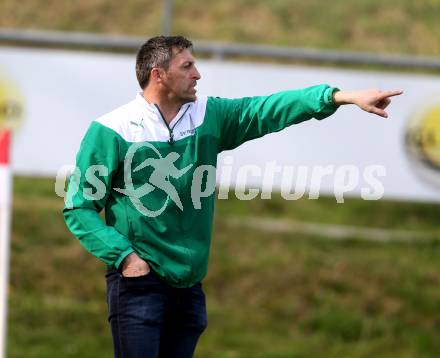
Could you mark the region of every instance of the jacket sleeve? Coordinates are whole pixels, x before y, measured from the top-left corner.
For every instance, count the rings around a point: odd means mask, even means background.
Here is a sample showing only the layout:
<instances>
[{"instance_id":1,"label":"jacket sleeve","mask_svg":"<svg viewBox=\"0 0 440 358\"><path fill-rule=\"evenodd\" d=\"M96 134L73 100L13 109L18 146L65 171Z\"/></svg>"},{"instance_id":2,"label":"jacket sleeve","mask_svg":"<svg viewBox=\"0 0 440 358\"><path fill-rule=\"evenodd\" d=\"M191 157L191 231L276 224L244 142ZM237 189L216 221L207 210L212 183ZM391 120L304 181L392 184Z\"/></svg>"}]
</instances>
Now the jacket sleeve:
<instances>
[{"instance_id":1,"label":"jacket sleeve","mask_svg":"<svg viewBox=\"0 0 440 358\"><path fill-rule=\"evenodd\" d=\"M94 121L89 128L81 144L76 160L76 172L70 176L68 186L65 204L63 211L64 217L68 228L79 240L85 249L108 265L113 265L118 268L123 259L130 253L134 251L129 240L114 228L105 224L99 214L106 204L112 191L112 181L119 166L119 144L116 135L112 130L101 125Z\"/></svg>"},{"instance_id":2,"label":"jacket sleeve","mask_svg":"<svg viewBox=\"0 0 440 358\"><path fill-rule=\"evenodd\" d=\"M232 149L249 140L255 139L270 133L279 131L289 126L314 118L320 120L333 114L338 107L333 101L333 93L339 89L323 84L302 89L279 92L268 96L247 97L238 99L209 98L210 105L214 107L219 129L219 151Z\"/></svg>"}]
</instances>

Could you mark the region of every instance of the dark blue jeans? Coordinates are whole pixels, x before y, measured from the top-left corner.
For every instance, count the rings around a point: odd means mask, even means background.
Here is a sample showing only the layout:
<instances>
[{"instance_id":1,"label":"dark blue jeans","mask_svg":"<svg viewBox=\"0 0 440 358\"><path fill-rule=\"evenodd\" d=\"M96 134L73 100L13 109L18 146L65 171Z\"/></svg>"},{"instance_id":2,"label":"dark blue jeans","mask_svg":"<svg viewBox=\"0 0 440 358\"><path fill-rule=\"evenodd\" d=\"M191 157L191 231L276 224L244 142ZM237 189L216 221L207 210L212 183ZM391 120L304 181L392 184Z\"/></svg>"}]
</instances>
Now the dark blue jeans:
<instances>
[{"instance_id":1,"label":"dark blue jeans","mask_svg":"<svg viewBox=\"0 0 440 358\"><path fill-rule=\"evenodd\" d=\"M188 288L175 288L167 284L152 270L145 276L131 278L123 277L117 270L109 270L106 275L107 287L108 320L110 324L112 333L115 358L138 358L177 357L181 358L192 357L198 340L200 336L207 326L207 321L205 297L200 283Z\"/></svg>"}]
</instances>

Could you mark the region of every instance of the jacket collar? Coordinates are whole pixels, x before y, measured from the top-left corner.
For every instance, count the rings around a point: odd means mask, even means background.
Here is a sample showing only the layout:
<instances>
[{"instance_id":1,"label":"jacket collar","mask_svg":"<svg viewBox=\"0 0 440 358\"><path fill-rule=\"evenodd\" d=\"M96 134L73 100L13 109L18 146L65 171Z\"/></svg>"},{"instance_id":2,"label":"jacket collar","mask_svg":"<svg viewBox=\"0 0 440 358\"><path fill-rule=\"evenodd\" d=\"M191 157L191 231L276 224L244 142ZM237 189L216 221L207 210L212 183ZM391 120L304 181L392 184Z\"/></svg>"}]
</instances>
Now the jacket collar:
<instances>
[{"instance_id":1,"label":"jacket collar","mask_svg":"<svg viewBox=\"0 0 440 358\"><path fill-rule=\"evenodd\" d=\"M135 101L140 107L144 115L148 118L156 121L160 120L162 122L161 115L155 105L147 101L143 96L143 92L139 91L136 95ZM189 102L182 105L178 112L171 122L170 125L175 121L181 117L183 113L187 111L188 107L193 106L195 102ZM141 119L139 117L139 122Z\"/></svg>"}]
</instances>

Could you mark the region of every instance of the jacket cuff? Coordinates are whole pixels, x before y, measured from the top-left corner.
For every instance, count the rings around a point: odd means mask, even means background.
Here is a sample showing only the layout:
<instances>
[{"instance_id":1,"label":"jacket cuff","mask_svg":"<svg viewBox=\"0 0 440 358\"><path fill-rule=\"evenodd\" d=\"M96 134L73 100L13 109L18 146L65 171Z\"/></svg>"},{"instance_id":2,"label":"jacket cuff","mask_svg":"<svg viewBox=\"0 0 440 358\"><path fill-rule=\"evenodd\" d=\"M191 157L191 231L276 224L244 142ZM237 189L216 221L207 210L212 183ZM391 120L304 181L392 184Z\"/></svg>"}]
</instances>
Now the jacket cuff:
<instances>
[{"instance_id":1,"label":"jacket cuff","mask_svg":"<svg viewBox=\"0 0 440 358\"><path fill-rule=\"evenodd\" d=\"M125 258L127 256L131 253L135 251L134 250L132 247L129 247L129 248L122 252L118 259L117 260L114 264L115 268L118 269L120 265Z\"/></svg>"},{"instance_id":2,"label":"jacket cuff","mask_svg":"<svg viewBox=\"0 0 440 358\"><path fill-rule=\"evenodd\" d=\"M339 91L339 88L334 87L330 87L326 89L324 93L324 101L325 105L334 107L334 109L336 109L340 106L334 102L333 96L335 92Z\"/></svg>"}]
</instances>

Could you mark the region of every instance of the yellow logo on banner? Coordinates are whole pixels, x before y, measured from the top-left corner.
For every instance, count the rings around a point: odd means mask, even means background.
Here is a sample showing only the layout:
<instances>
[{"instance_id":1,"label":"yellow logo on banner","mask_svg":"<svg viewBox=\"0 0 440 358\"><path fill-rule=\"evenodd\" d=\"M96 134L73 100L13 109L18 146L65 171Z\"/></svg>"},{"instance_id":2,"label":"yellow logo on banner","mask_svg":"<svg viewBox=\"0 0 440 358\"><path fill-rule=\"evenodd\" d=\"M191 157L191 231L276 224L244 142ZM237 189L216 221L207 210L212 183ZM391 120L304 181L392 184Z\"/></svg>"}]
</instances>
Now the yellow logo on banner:
<instances>
[{"instance_id":1,"label":"yellow logo on banner","mask_svg":"<svg viewBox=\"0 0 440 358\"><path fill-rule=\"evenodd\" d=\"M17 87L13 83L12 81L5 77L0 74L0 129L13 130L19 127L20 124L23 117L23 99Z\"/></svg>"},{"instance_id":2,"label":"yellow logo on banner","mask_svg":"<svg viewBox=\"0 0 440 358\"><path fill-rule=\"evenodd\" d=\"M408 152L413 162L417 167L418 171L431 181L440 184L440 105L433 106L422 112L415 114L408 123L406 134L406 144Z\"/></svg>"}]
</instances>

